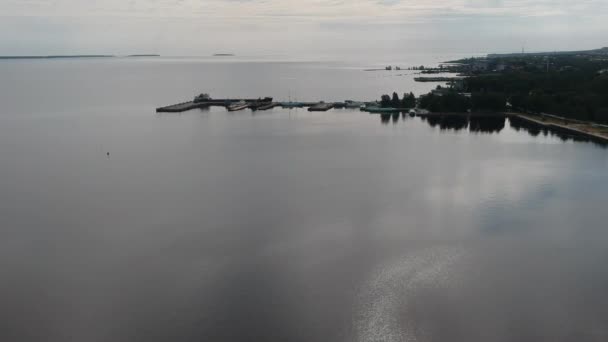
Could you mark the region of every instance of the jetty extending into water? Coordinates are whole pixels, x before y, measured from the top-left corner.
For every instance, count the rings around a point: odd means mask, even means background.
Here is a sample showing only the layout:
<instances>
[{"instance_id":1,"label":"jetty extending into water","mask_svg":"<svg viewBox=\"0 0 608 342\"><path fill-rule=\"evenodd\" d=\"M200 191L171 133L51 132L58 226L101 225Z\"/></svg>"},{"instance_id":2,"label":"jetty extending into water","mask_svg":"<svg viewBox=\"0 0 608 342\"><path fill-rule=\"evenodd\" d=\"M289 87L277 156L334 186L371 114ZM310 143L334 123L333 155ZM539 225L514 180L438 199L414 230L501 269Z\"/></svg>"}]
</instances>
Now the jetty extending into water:
<instances>
[{"instance_id":1,"label":"jetty extending into water","mask_svg":"<svg viewBox=\"0 0 608 342\"><path fill-rule=\"evenodd\" d=\"M196 97L194 101L184 102L172 105L156 108L156 112L161 113L177 113L199 108L204 108L212 106L219 106L224 107L230 111L236 111L248 108L252 110L268 110L275 107L292 108L308 108L309 111L327 111L333 108L359 108L364 102L353 101L349 100L342 102L326 102L322 101L316 102L273 102L273 98L269 97L254 99L213 99L204 93Z\"/></svg>"},{"instance_id":2,"label":"jetty extending into water","mask_svg":"<svg viewBox=\"0 0 608 342\"><path fill-rule=\"evenodd\" d=\"M206 97L202 100L199 100L200 96L193 101L184 102L172 105L156 108L156 112L161 113L161 112L174 113L183 112L199 108L204 108L212 106L220 106L228 108L232 105L241 101L248 105L242 108L248 108L259 109L264 108L269 109L272 103L273 105L272 98L244 99L213 99Z\"/></svg>"},{"instance_id":3,"label":"jetty extending into water","mask_svg":"<svg viewBox=\"0 0 608 342\"><path fill-rule=\"evenodd\" d=\"M381 107L379 102L362 102L348 100L343 102L273 102L271 97L252 99L213 99L204 93L196 97L194 101L184 102L168 106L157 108L156 113L177 113L199 108L206 108L212 106L223 106L229 111L238 111L248 108L254 111L268 110L275 107L290 108L308 108L308 111L327 111L334 108L344 108L359 109L373 114L390 115L401 113L408 113L412 116L417 116L430 119L445 118L465 118L469 119L478 118L512 118L521 120L541 128L557 132L571 136L582 137L604 144L608 144L608 126L574 120L548 115L533 116L528 114L509 112L430 112L424 109L406 108L391 108Z\"/></svg>"}]
</instances>

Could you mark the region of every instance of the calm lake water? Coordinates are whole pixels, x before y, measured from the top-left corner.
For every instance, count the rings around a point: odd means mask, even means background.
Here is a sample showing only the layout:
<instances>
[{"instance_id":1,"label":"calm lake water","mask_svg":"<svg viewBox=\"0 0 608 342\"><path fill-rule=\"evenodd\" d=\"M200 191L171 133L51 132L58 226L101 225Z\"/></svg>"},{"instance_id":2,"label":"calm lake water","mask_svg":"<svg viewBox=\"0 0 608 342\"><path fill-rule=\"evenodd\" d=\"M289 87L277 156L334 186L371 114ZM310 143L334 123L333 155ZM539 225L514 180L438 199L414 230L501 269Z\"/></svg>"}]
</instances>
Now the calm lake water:
<instances>
[{"instance_id":1,"label":"calm lake water","mask_svg":"<svg viewBox=\"0 0 608 342\"><path fill-rule=\"evenodd\" d=\"M0 61L0 341L604 341L608 340L608 211L608 148L536 131L507 120L441 121L402 116L383 117L351 110L334 110L324 113L279 109L228 113L220 107L177 114L155 114L155 107L188 100L200 91L216 97L273 97L281 99L316 100L375 99L389 91L424 93L436 84L415 84L409 72L364 72L365 68L382 67L384 63L284 62L263 60L159 59ZM401 65L423 64L416 56ZM434 55L432 63L448 58Z\"/></svg>"}]
</instances>

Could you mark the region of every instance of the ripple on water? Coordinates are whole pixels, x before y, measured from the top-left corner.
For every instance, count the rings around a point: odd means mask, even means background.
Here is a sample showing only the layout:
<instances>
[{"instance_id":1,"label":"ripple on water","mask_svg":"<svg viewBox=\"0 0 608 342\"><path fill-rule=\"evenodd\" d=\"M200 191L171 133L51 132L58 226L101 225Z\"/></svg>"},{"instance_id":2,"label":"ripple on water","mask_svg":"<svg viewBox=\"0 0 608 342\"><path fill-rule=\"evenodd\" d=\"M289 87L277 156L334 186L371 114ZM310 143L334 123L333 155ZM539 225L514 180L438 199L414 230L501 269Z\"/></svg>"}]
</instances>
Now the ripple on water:
<instances>
[{"instance_id":1,"label":"ripple on water","mask_svg":"<svg viewBox=\"0 0 608 342\"><path fill-rule=\"evenodd\" d=\"M463 257L465 251L459 247L449 247L445 246L427 249L408 254L402 257L382 265L363 286L358 296L357 314L354 324L356 340L362 342L370 342L417 341L417 335L407 317L408 303L411 297L415 295L418 289L440 286L448 286L453 281L450 269L453 264Z\"/></svg>"}]
</instances>

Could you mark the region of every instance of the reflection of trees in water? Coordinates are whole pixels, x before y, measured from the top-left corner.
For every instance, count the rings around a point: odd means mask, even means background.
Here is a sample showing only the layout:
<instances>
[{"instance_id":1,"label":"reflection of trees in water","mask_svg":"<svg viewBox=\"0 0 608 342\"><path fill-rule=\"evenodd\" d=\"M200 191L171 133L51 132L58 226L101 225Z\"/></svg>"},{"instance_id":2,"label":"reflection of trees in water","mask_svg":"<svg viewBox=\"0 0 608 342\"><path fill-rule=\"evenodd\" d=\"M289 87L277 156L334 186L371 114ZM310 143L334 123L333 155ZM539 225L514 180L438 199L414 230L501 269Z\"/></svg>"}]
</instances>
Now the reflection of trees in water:
<instances>
[{"instance_id":1,"label":"reflection of trees in water","mask_svg":"<svg viewBox=\"0 0 608 342\"><path fill-rule=\"evenodd\" d=\"M391 120L393 124L397 124L399 121L400 116L404 121L405 121L407 117L407 113L394 112L396 113L384 113L380 114L381 122L383 124L387 124L391 122Z\"/></svg>"},{"instance_id":2,"label":"reflection of trees in water","mask_svg":"<svg viewBox=\"0 0 608 342\"><path fill-rule=\"evenodd\" d=\"M449 130L460 131L468 128L469 132L482 133L499 133L504 129L506 121L506 117L501 115L493 116L457 115L429 115L427 116L420 116L421 121L425 122L432 127L438 127L442 130ZM510 127L517 131L523 130L532 136L537 138L541 133L545 136L555 136L564 141L570 141L593 142L603 147L608 148L608 144L604 141L595 139L582 134L577 134L567 130L560 130L559 127L551 128L522 119L516 116L509 117ZM400 116L404 122L408 120L409 113L382 113L380 116L382 124L387 124L391 122L397 124Z\"/></svg>"},{"instance_id":3,"label":"reflection of trees in water","mask_svg":"<svg viewBox=\"0 0 608 342\"><path fill-rule=\"evenodd\" d=\"M459 116L449 115L447 116L431 116L427 117L427 123L432 127L438 127L442 130L449 130L451 129L457 131L467 128L468 124L468 120L466 116Z\"/></svg>"},{"instance_id":4,"label":"reflection of trees in water","mask_svg":"<svg viewBox=\"0 0 608 342\"><path fill-rule=\"evenodd\" d=\"M518 117L509 117L510 126L517 131L523 130L527 132L532 136L536 137L542 132L546 137L548 130L543 126L526 121Z\"/></svg>"},{"instance_id":5,"label":"reflection of trees in water","mask_svg":"<svg viewBox=\"0 0 608 342\"><path fill-rule=\"evenodd\" d=\"M555 136L564 141L570 141L568 140L583 142L593 142L603 147L608 147L608 144L602 141L596 140L581 134L576 134L570 131L562 131L558 128L550 129L545 126L519 118L515 116L509 118L510 126L517 131L523 130L532 136L537 137L541 133L545 136Z\"/></svg>"},{"instance_id":6,"label":"reflection of trees in water","mask_svg":"<svg viewBox=\"0 0 608 342\"><path fill-rule=\"evenodd\" d=\"M469 129L471 132L492 133L499 133L505 126L505 116L498 116L494 117L488 116L481 116L477 117L473 116L470 119Z\"/></svg>"},{"instance_id":7,"label":"reflection of trees in water","mask_svg":"<svg viewBox=\"0 0 608 342\"><path fill-rule=\"evenodd\" d=\"M393 124L396 124L398 122L400 115L400 113L398 112L392 114L392 118Z\"/></svg>"},{"instance_id":8,"label":"reflection of trees in water","mask_svg":"<svg viewBox=\"0 0 608 342\"><path fill-rule=\"evenodd\" d=\"M471 117L468 115L452 115L436 115L420 116L420 120L427 123L432 127L438 127L442 130L451 130L458 131L469 128L472 132L482 132L487 133L500 132L505 126L505 116L487 117ZM382 117L382 122L387 123L389 119L388 114L384 117ZM409 115L404 112L402 115L404 122ZM395 118L392 119L396 122Z\"/></svg>"},{"instance_id":9,"label":"reflection of trees in water","mask_svg":"<svg viewBox=\"0 0 608 342\"><path fill-rule=\"evenodd\" d=\"M388 124L390 122L391 118L392 115L390 114L382 114L380 115L382 124Z\"/></svg>"},{"instance_id":10,"label":"reflection of trees in water","mask_svg":"<svg viewBox=\"0 0 608 342\"><path fill-rule=\"evenodd\" d=\"M487 117L476 117L474 116L470 117L466 115L432 115L427 117L422 117L422 120L427 122L432 127L438 127L442 130L453 130L457 131L469 128L468 129L472 132L493 133L498 133L505 127L505 116Z\"/></svg>"},{"instance_id":11,"label":"reflection of trees in water","mask_svg":"<svg viewBox=\"0 0 608 342\"><path fill-rule=\"evenodd\" d=\"M381 113L379 114L380 118L382 124L387 124L391 122L391 120L393 124L397 124L399 122L399 118L403 119L402 120L402 121L406 121L409 117L415 117L415 115L413 114L409 114L406 112L389 112L385 113Z\"/></svg>"}]
</instances>

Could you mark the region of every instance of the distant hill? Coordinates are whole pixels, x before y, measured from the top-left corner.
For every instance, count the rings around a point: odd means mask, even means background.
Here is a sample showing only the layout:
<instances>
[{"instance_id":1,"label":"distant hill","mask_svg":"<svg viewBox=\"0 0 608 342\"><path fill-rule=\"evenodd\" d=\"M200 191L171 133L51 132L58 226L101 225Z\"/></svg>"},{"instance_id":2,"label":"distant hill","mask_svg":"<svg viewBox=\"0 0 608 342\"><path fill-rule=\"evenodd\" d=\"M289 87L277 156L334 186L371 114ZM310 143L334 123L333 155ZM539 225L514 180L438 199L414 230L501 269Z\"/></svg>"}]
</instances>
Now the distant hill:
<instances>
[{"instance_id":1,"label":"distant hill","mask_svg":"<svg viewBox=\"0 0 608 342\"><path fill-rule=\"evenodd\" d=\"M603 48L591 50L569 51L540 52L524 53L495 54L488 54L488 58L514 57L523 56L536 56L559 55L608 55L608 47L603 47Z\"/></svg>"}]
</instances>

